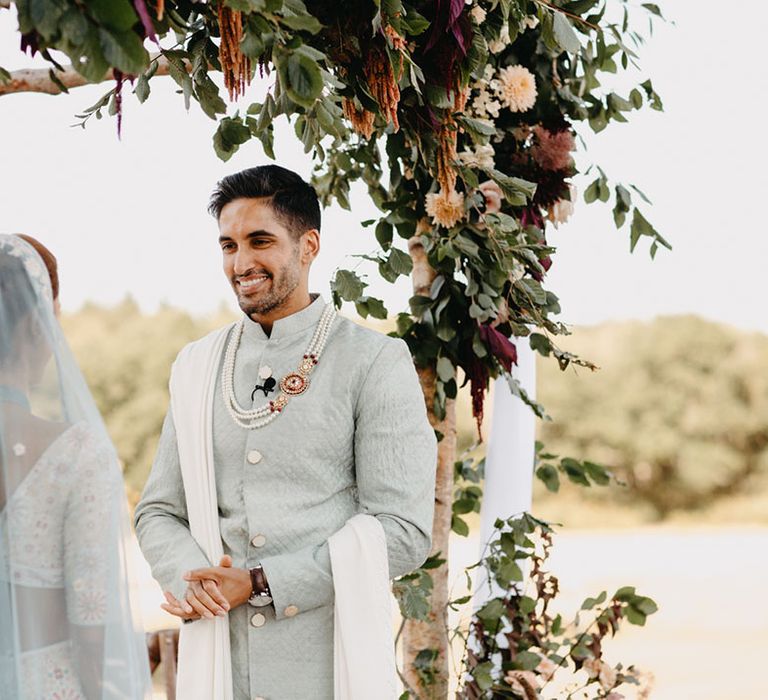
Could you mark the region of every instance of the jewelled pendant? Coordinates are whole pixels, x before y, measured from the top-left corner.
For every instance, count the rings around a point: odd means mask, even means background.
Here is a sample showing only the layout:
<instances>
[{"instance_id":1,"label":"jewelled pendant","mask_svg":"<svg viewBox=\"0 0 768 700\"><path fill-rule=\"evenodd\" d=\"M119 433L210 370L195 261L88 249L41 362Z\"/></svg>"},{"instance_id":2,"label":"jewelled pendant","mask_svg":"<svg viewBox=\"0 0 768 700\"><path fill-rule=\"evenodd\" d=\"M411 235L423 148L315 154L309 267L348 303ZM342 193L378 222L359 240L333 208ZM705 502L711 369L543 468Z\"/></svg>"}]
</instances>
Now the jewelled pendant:
<instances>
[{"instance_id":1,"label":"jewelled pendant","mask_svg":"<svg viewBox=\"0 0 768 700\"><path fill-rule=\"evenodd\" d=\"M285 394L292 395L298 395L305 392L309 385L309 380L301 374L297 372L292 372L285 376L280 383L280 387Z\"/></svg>"}]
</instances>

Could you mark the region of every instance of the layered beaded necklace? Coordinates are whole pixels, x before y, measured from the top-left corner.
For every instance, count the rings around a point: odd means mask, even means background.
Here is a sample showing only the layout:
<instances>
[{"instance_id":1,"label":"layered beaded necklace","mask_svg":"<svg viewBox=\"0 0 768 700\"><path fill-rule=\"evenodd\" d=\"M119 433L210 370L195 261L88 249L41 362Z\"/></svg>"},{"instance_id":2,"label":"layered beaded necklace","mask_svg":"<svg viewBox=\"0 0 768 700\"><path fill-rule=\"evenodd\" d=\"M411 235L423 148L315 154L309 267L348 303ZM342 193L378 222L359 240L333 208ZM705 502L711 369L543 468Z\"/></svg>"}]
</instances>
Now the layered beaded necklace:
<instances>
[{"instance_id":1,"label":"layered beaded necklace","mask_svg":"<svg viewBox=\"0 0 768 700\"><path fill-rule=\"evenodd\" d=\"M234 375L236 355L244 329L244 320L240 321L231 335L225 353L222 372L222 390L224 402L230 415L237 425L246 429L253 429L263 427L272 422L286 406L290 397L304 393L309 385L309 377L317 364L327 342L336 314L333 304L328 304L325 308L301 362L297 370L286 375L281 379L279 384L281 391L275 399L257 408L245 409L238 403L234 389Z\"/></svg>"}]
</instances>

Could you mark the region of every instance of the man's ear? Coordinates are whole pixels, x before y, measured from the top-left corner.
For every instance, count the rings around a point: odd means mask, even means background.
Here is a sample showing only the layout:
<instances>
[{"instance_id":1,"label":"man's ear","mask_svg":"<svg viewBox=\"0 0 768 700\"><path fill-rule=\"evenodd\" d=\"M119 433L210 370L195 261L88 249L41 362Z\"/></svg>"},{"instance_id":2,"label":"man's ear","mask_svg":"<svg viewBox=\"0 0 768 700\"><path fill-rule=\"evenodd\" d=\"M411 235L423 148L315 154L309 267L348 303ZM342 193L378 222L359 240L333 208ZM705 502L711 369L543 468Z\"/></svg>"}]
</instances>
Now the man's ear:
<instances>
[{"instance_id":1,"label":"man's ear","mask_svg":"<svg viewBox=\"0 0 768 700\"><path fill-rule=\"evenodd\" d=\"M303 263L309 264L318 256L320 249L320 237L318 229L309 229L302 235L301 244L301 258Z\"/></svg>"}]
</instances>

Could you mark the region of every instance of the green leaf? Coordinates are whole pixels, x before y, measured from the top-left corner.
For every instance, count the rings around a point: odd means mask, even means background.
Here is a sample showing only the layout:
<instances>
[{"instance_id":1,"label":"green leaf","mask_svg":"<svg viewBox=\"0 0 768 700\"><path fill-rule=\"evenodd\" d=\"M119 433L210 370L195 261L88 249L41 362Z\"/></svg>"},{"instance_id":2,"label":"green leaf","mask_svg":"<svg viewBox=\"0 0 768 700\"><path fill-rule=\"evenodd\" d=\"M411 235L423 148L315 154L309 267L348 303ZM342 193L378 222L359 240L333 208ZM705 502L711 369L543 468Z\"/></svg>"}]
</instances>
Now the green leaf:
<instances>
[{"instance_id":1,"label":"green leaf","mask_svg":"<svg viewBox=\"0 0 768 700\"><path fill-rule=\"evenodd\" d=\"M95 27L90 27L88 33L87 37L82 46L80 55L73 58L73 65L78 72L89 82L100 82L104 77L109 67L108 63L101 48L98 31Z\"/></svg>"},{"instance_id":2,"label":"green leaf","mask_svg":"<svg viewBox=\"0 0 768 700\"><path fill-rule=\"evenodd\" d=\"M530 334L529 339L530 348L543 356L549 356L552 349L551 343L548 337L542 334L534 332Z\"/></svg>"},{"instance_id":3,"label":"green leaf","mask_svg":"<svg viewBox=\"0 0 768 700\"><path fill-rule=\"evenodd\" d=\"M285 15L279 18L280 23L285 25L292 29L296 30L307 31L312 34L316 34L324 27L315 17L308 13L307 14L295 15Z\"/></svg>"},{"instance_id":4,"label":"green leaf","mask_svg":"<svg viewBox=\"0 0 768 700\"><path fill-rule=\"evenodd\" d=\"M552 492L558 492L560 484L559 474L556 468L549 464L544 464L537 468L536 475L545 485L548 490Z\"/></svg>"},{"instance_id":5,"label":"green leaf","mask_svg":"<svg viewBox=\"0 0 768 700\"><path fill-rule=\"evenodd\" d=\"M104 56L109 64L126 74L135 75L140 73L148 67L149 57L139 36L131 30L123 31L109 30L102 28L99 32L99 39Z\"/></svg>"},{"instance_id":6,"label":"green leaf","mask_svg":"<svg viewBox=\"0 0 768 700\"><path fill-rule=\"evenodd\" d=\"M337 271L331 286L333 291L337 293L341 299L354 302L358 300L363 293L365 285L355 272L341 269Z\"/></svg>"},{"instance_id":7,"label":"green leaf","mask_svg":"<svg viewBox=\"0 0 768 700\"><path fill-rule=\"evenodd\" d=\"M493 630L497 628L501 617L505 611L504 603L498 598L492 599L479 609L476 614L479 619L487 630Z\"/></svg>"},{"instance_id":8,"label":"green leaf","mask_svg":"<svg viewBox=\"0 0 768 700\"><path fill-rule=\"evenodd\" d=\"M444 382L448 382L455 377L455 369L451 360L446 357L440 357L437 361L436 368L437 374L440 380Z\"/></svg>"},{"instance_id":9,"label":"green leaf","mask_svg":"<svg viewBox=\"0 0 768 700\"><path fill-rule=\"evenodd\" d=\"M537 667L541 661L542 657L538 654L525 650L517 653L514 659L515 667L521 670L527 670L531 671Z\"/></svg>"},{"instance_id":10,"label":"green leaf","mask_svg":"<svg viewBox=\"0 0 768 700\"><path fill-rule=\"evenodd\" d=\"M475 666L472 670L472 675L481 691L485 691L490 689L494 683L492 674L493 668L493 661L486 661Z\"/></svg>"},{"instance_id":11,"label":"green leaf","mask_svg":"<svg viewBox=\"0 0 768 700\"><path fill-rule=\"evenodd\" d=\"M133 91L136 95L140 103L144 103L148 98L150 94L150 85L145 73L142 73L137 80L135 89Z\"/></svg>"},{"instance_id":12,"label":"green leaf","mask_svg":"<svg viewBox=\"0 0 768 700\"><path fill-rule=\"evenodd\" d=\"M413 262L410 255L397 248L392 248L387 262L390 269L398 275L409 275L413 269Z\"/></svg>"},{"instance_id":13,"label":"green leaf","mask_svg":"<svg viewBox=\"0 0 768 700\"><path fill-rule=\"evenodd\" d=\"M610 481L610 474L603 466L587 461L582 463L589 477L596 483L600 485L607 485Z\"/></svg>"},{"instance_id":14,"label":"green leaf","mask_svg":"<svg viewBox=\"0 0 768 700\"><path fill-rule=\"evenodd\" d=\"M382 301L374 297L362 296L355 303L357 312L361 317L366 318L370 315L374 318L385 320L388 316L387 311Z\"/></svg>"},{"instance_id":15,"label":"green leaf","mask_svg":"<svg viewBox=\"0 0 768 700\"><path fill-rule=\"evenodd\" d=\"M422 15L415 10L409 7L405 16L401 18L401 22L408 35L413 36L417 36L423 33L430 26L430 22Z\"/></svg>"},{"instance_id":16,"label":"green leaf","mask_svg":"<svg viewBox=\"0 0 768 700\"><path fill-rule=\"evenodd\" d=\"M607 591L602 591L597 597L593 598L589 597L584 600L581 607L582 610L589 610L593 609L597 605L603 603L607 597Z\"/></svg>"},{"instance_id":17,"label":"green leaf","mask_svg":"<svg viewBox=\"0 0 768 700\"><path fill-rule=\"evenodd\" d=\"M425 569L431 569L438 568L446 563L447 559L440 559L439 552L435 554L428 557L426 561L422 564L420 568Z\"/></svg>"},{"instance_id":18,"label":"green leaf","mask_svg":"<svg viewBox=\"0 0 768 700\"><path fill-rule=\"evenodd\" d=\"M308 108L312 106L316 98L320 96L323 86L322 78L319 66L306 55L298 53L293 53L288 57L286 71L288 83L285 87L288 95L293 101L302 106Z\"/></svg>"},{"instance_id":19,"label":"green leaf","mask_svg":"<svg viewBox=\"0 0 768 700\"><path fill-rule=\"evenodd\" d=\"M421 568L415 572L399 579L393 584L392 590L398 602L403 617L411 619L427 620L430 610L430 596L433 586L433 582L430 574Z\"/></svg>"},{"instance_id":20,"label":"green leaf","mask_svg":"<svg viewBox=\"0 0 768 700\"><path fill-rule=\"evenodd\" d=\"M419 295L414 295L409 300L409 304L413 315L417 318L421 318L429 309L434 301L430 297Z\"/></svg>"},{"instance_id":21,"label":"green leaf","mask_svg":"<svg viewBox=\"0 0 768 700\"><path fill-rule=\"evenodd\" d=\"M581 45L578 37L567 17L561 11L553 10L553 30L555 39L560 47L571 54L578 54L581 48Z\"/></svg>"},{"instance_id":22,"label":"green leaf","mask_svg":"<svg viewBox=\"0 0 768 700\"><path fill-rule=\"evenodd\" d=\"M138 16L129 0L88 0L87 5L88 9L93 17L102 26L119 33L131 29L139 20Z\"/></svg>"},{"instance_id":23,"label":"green leaf","mask_svg":"<svg viewBox=\"0 0 768 700\"><path fill-rule=\"evenodd\" d=\"M663 19L663 16L660 9L658 5L653 3L643 3L642 6L643 7L652 13Z\"/></svg>"},{"instance_id":24,"label":"green leaf","mask_svg":"<svg viewBox=\"0 0 768 700\"><path fill-rule=\"evenodd\" d=\"M451 523L451 530L461 536L465 537L469 535L469 528L465 521L457 515L453 515Z\"/></svg>"},{"instance_id":25,"label":"green leaf","mask_svg":"<svg viewBox=\"0 0 768 700\"><path fill-rule=\"evenodd\" d=\"M217 86L206 74L202 79L195 80L194 85L197 98L204 113L211 118L215 119L217 114L222 114L226 113L226 104L219 94L219 90Z\"/></svg>"},{"instance_id":26,"label":"green leaf","mask_svg":"<svg viewBox=\"0 0 768 700\"><path fill-rule=\"evenodd\" d=\"M577 484L588 487L592 486L586 477L584 468L579 462L571 458L563 458L560 463L561 467L571 481Z\"/></svg>"},{"instance_id":27,"label":"green leaf","mask_svg":"<svg viewBox=\"0 0 768 700\"><path fill-rule=\"evenodd\" d=\"M535 195L536 188L536 183L530 182L520 178L509 176L495 169L492 169L487 172L493 180L498 184L508 202L514 206L522 206Z\"/></svg>"}]
</instances>

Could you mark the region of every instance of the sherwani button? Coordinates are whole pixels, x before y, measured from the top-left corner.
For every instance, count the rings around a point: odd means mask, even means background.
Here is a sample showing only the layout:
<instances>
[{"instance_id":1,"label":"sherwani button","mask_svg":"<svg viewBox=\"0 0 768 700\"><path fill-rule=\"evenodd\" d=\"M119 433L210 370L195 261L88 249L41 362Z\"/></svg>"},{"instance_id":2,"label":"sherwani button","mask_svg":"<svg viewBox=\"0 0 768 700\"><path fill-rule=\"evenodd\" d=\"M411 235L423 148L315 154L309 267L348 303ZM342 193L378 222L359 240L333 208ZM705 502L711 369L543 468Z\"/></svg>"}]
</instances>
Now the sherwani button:
<instances>
[{"instance_id":1,"label":"sherwani button","mask_svg":"<svg viewBox=\"0 0 768 700\"><path fill-rule=\"evenodd\" d=\"M266 623L266 618L264 614L260 613L255 613L251 618L250 622L252 626L257 628L262 626Z\"/></svg>"},{"instance_id":2,"label":"sherwani button","mask_svg":"<svg viewBox=\"0 0 768 700\"><path fill-rule=\"evenodd\" d=\"M250 464L256 464L261 461L262 457L261 453L257 450L250 450L247 455L247 459Z\"/></svg>"},{"instance_id":3,"label":"sherwani button","mask_svg":"<svg viewBox=\"0 0 768 700\"><path fill-rule=\"evenodd\" d=\"M288 617L291 617L296 615L299 611L298 607L294 605L288 605L284 610L284 615Z\"/></svg>"},{"instance_id":4,"label":"sherwani button","mask_svg":"<svg viewBox=\"0 0 768 700\"><path fill-rule=\"evenodd\" d=\"M252 546L256 547L260 547L264 545L266 541L266 537L262 534L256 534L251 540Z\"/></svg>"}]
</instances>

